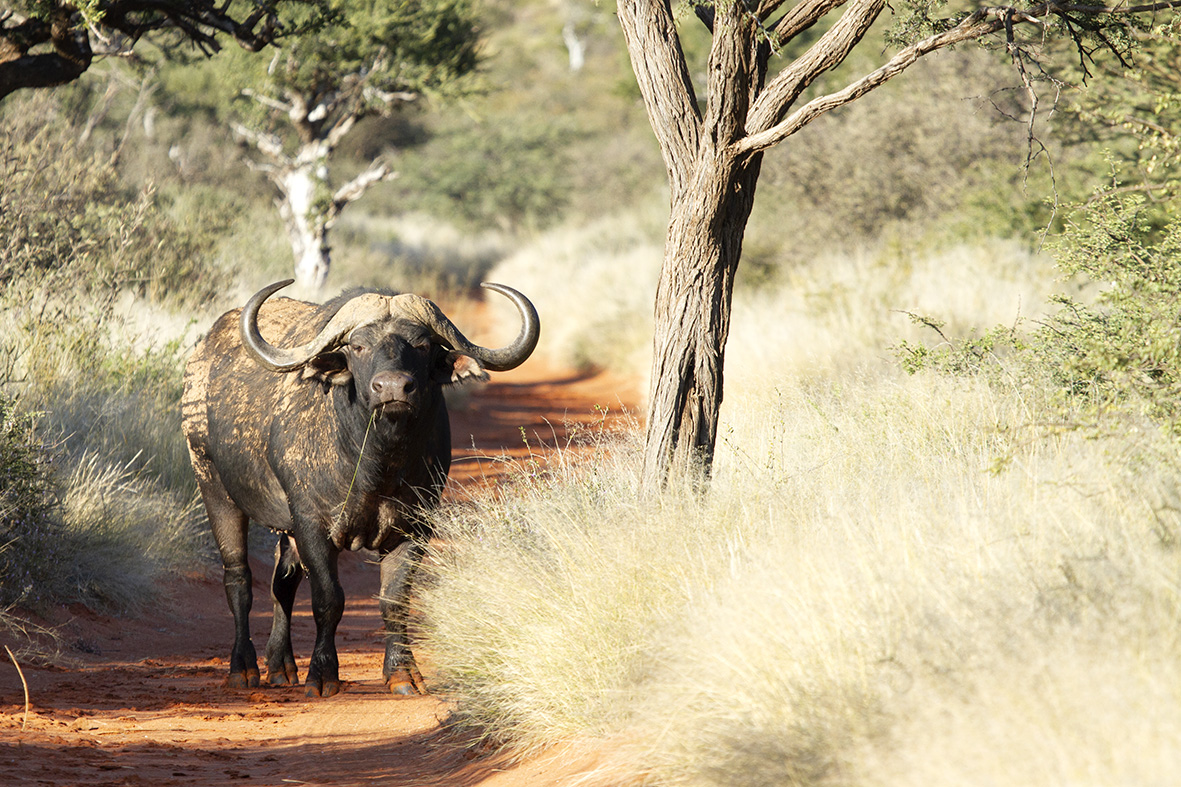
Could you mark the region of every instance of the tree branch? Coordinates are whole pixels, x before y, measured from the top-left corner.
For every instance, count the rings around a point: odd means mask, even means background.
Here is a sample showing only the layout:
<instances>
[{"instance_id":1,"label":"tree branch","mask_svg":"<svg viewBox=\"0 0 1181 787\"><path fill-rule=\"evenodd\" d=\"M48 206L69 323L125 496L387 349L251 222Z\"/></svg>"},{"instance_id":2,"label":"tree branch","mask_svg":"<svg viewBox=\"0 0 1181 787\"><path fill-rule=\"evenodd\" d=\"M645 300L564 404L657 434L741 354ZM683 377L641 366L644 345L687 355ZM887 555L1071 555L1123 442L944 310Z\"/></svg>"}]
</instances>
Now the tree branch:
<instances>
[{"instance_id":1,"label":"tree branch","mask_svg":"<svg viewBox=\"0 0 1181 787\"><path fill-rule=\"evenodd\" d=\"M802 0L773 25L772 29L780 44L785 43L810 28L818 21L831 11L845 4L846 0Z\"/></svg>"},{"instance_id":2,"label":"tree branch","mask_svg":"<svg viewBox=\"0 0 1181 787\"><path fill-rule=\"evenodd\" d=\"M287 115L292 111L292 105L279 100L250 88L245 88L240 92L245 96L264 106Z\"/></svg>"},{"instance_id":3,"label":"tree branch","mask_svg":"<svg viewBox=\"0 0 1181 787\"><path fill-rule=\"evenodd\" d=\"M252 129L240 123L232 123L231 127L235 133L247 141L265 155L284 166L288 166L292 163L290 158L283 152L282 141L277 135L266 133Z\"/></svg>"},{"instance_id":4,"label":"tree branch","mask_svg":"<svg viewBox=\"0 0 1181 787\"><path fill-rule=\"evenodd\" d=\"M765 21L779 9L784 4L785 0L762 0L758 4L755 12L760 20Z\"/></svg>"},{"instance_id":5,"label":"tree branch","mask_svg":"<svg viewBox=\"0 0 1181 787\"><path fill-rule=\"evenodd\" d=\"M850 52L864 37L885 6L885 0L854 0L838 21L804 54L795 60L775 78L759 98L752 109L747 127L749 132L758 133L772 127L792 105L800 95L819 75L843 62ZM829 3L825 0L805 1L815 9L835 8L840 2Z\"/></svg>"},{"instance_id":6,"label":"tree branch","mask_svg":"<svg viewBox=\"0 0 1181 787\"><path fill-rule=\"evenodd\" d=\"M45 0L39 4L38 17L20 18L10 10L0 11L0 100L19 89L52 87L73 81L90 67L93 58L91 36L106 42L108 32L122 34L133 44L146 34L172 28L207 55L220 49L218 35L230 36L246 49L256 51L272 43L284 32L278 18L279 6L322 6L322 0L257 0L249 4L250 12L244 17L238 16L228 3L215 0L95 0L86 3L89 23L84 23L79 9L82 0ZM53 51L33 50L50 44Z\"/></svg>"},{"instance_id":7,"label":"tree branch","mask_svg":"<svg viewBox=\"0 0 1181 787\"><path fill-rule=\"evenodd\" d=\"M334 150L339 143L351 130L360 116L357 112L347 112L334 123L324 137L325 143L329 150Z\"/></svg>"},{"instance_id":8,"label":"tree branch","mask_svg":"<svg viewBox=\"0 0 1181 787\"><path fill-rule=\"evenodd\" d=\"M392 171L389 165L382 161L373 161L368 168L336 191L333 198L335 212L339 213L345 205L358 199L373 185L379 182L392 180L398 177L398 173Z\"/></svg>"},{"instance_id":9,"label":"tree branch","mask_svg":"<svg viewBox=\"0 0 1181 787\"><path fill-rule=\"evenodd\" d=\"M1164 0L1160 2L1131 6L1108 7L1045 2L1026 9L1010 7L983 7L963 18L953 27L904 48L878 69L837 92L814 99L774 125L761 127L752 121L763 123L785 111L798 93L782 89L791 85L782 73L761 100L748 127L750 134L735 145L735 151L740 155L766 150L795 133L820 115L854 101L910 67L922 56L954 44L990 35L1016 23L1044 24L1045 18L1054 15L1084 14L1114 17L1125 17L1181 8L1181 0ZM770 92L778 87L773 97ZM794 71L795 63L788 69Z\"/></svg>"},{"instance_id":10,"label":"tree branch","mask_svg":"<svg viewBox=\"0 0 1181 787\"><path fill-rule=\"evenodd\" d=\"M29 87L36 88L53 87L75 80L90 67L93 56L85 26L74 27L72 13L64 9L57 9L50 22L32 18L22 19L12 26L6 26L7 20L13 16L10 11L0 22L0 100L18 89ZM49 42L54 51L28 54L29 49Z\"/></svg>"},{"instance_id":11,"label":"tree branch","mask_svg":"<svg viewBox=\"0 0 1181 787\"><path fill-rule=\"evenodd\" d=\"M669 182L675 194L686 186L697 153L702 127L702 117L677 32L669 0L621 0L617 5L618 17L624 33L632 64L651 124L660 146L669 176Z\"/></svg>"}]
</instances>

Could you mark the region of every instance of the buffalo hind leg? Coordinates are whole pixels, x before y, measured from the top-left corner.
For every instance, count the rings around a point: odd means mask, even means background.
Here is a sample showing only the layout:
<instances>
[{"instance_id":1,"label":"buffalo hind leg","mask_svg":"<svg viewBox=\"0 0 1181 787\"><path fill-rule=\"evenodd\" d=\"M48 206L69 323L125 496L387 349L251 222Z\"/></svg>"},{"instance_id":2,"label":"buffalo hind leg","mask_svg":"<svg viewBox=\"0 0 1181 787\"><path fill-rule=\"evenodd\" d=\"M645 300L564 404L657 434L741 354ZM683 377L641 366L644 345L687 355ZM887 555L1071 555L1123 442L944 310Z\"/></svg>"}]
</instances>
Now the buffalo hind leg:
<instances>
[{"instance_id":1,"label":"buffalo hind leg","mask_svg":"<svg viewBox=\"0 0 1181 787\"><path fill-rule=\"evenodd\" d=\"M230 660L230 674L226 684L232 688L258 687L260 677L255 649L250 636L249 615L252 604L252 577L247 558L247 538L248 518L229 498L215 472L199 483L201 494L221 557L224 571L223 579L228 605L233 616L235 633Z\"/></svg>"},{"instance_id":2,"label":"buffalo hind leg","mask_svg":"<svg viewBox=\"0 0 1181 787\"><path fill-rule=\"evenodd\" d=\"M344 610L344 593L338 577L338 552L316 525L297 530L296 544L311 585L313 619L316 624L316 639L305 683L307 696L332 696L340 691L339 664L335 643L335 634Z\"/></svg>"},{"instance_id":3,"label":"buffalo hind leg","mask_svg":"<svg viewBox=\"0 0 1181 787\"><path fill-rule=\"evenodd\" d=\"M288 534L280 534L275 549L275 562L271 588L274 610L272 627L265 651L268 684L276 686L299 684L298 673L292 646L290 624L296 592L303 576L303 570L298 552Z\"/></svg>"},{"instance_id":4,"label":"buffalo hind leg","mask_svg":"<svg viewBox=\"0 0 1181 787\"><path fill-rule=\"evenodd\" d=\"M424 551L422 544L412 540L407 540L393 550L381 556L380 574L381 578L380 609L386 632L386 648L383 670L386 686L392 694L407 696L426 693L424 682L414 659L407 630L407 619L411 581Z\"/></svg>"}]
</instances>

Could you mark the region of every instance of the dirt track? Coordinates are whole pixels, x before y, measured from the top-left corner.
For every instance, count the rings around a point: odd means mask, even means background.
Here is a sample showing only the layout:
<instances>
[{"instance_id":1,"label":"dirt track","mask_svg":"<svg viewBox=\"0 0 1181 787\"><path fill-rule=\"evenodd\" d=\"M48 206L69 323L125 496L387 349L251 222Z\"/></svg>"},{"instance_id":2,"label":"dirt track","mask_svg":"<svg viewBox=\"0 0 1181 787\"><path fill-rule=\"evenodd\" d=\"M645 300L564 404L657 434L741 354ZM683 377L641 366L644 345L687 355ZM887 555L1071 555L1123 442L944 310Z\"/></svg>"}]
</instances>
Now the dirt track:
<instances>
[{"instance_id":1,"label":"dirt track","mask_svg":"<svg viewBox=\"0 0 1181 787\"><path fill-rule=\"evenodd\" d=\"M23 667L32 700L26 724L23 691L17 671L0 649L0 784L7 785L289 785L411 785L449 787L516 787L561 784L578 769L563 756L511 767L500 757L474 749L443 726L449 707L434 697L395 699L384 693L381 677L381 621L373 595L378 585L377 567L352 554L342 556L341 574L348 601L337 639L345 690L332 699L305 699L301 686L233 691L224 686L232 625L218 576L178 579L168 604L150 615L110 619L79 609L62 610L61 627L70 667ZM452 417L456 457L543 454L565 441L565 423L599 424L598 404L618 414L621 402L634 402L634 393L606 377L550 376L526 369L500 376ZM506 470L502 462L475 459L456 462L450 492L461 496L468 485L495 482ZM256 563L252 631L256 643L264 642L270 625L269 566ZM293 637L302 677L314 634L305 582L293 622Z\"/></svg>"}]
</instances>

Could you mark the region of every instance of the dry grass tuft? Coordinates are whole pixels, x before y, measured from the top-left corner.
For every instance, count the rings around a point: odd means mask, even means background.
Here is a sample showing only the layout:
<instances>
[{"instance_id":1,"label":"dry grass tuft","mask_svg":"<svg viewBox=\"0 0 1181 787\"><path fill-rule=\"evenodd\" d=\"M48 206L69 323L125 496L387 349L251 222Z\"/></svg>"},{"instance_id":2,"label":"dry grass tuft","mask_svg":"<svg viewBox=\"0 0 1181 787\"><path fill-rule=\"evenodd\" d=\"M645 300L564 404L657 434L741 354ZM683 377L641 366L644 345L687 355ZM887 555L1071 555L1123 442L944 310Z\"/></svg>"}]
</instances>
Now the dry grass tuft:
<instances>
[{"instance_id":1,"label":"dry grass tuft","mask_svg":"<svg viewBox=\"0 0 1181 787\"><path fill-rule=\"evenodd\" d=\"M1181 687L1172 668L1181 609L1176 592L1181 556L1175 545L1181 522L1171 479L1181 458L1149 434L1101 441L1045 433L1036 396L975 381L846 374L824 382L781 379L773 389L734 397L712 491L704 498L674 490L655 500L636 494L634 451L606 448L594 462L549 477L525 476L515 487L447 515L440 524L447 543L435 556L434 582L424 599L429 647L462 720L528 755L558 740L599 739L613 748L603 772L632 774L662 785L1168 783L1181 750Z\"/></svg>"}]
</instances>

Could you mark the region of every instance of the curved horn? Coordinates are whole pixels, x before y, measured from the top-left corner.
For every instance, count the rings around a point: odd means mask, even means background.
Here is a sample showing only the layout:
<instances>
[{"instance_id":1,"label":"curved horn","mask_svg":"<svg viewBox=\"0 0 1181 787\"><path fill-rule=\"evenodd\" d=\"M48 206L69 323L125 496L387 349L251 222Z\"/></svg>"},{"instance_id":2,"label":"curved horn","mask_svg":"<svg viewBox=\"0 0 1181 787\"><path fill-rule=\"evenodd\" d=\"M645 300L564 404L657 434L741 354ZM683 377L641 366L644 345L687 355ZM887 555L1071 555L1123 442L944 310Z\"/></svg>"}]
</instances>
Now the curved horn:
<instances>
[{"instance_id":1,"label":"curved horn","mask_svg":"<svg viewBox=\"0 0 1181 787\"><path fill-rule=\"evenodd\" d=\"M301 346L289 349L276 348L262 337L258 327L258 313L264 301L279 290L293 283L293 278L268 285L253 295L242 310L240 317L240 334L244 347L260 365L273 371L284 372L302 367L313 357L331 345L338 342L357 326L385 318L389 312L386 298L373 294L361 295L346 302L331 318L315 338Z\"/></svg>"},{"instance_id":2,"label":"curved horn","mask_svg":"<svg viewBox=\"0 0 1181 787\"><path fill-rule=\"evenodd\" d=\"M396 308L404 314L428 328L457 351L473 357L490 371L506 371L517 367L527 359L536 347L540 334L540 321L534 306L522 293L508 286L486 282L480 286L503 294L514 303L522 320L522 326L515 340L505 347L496 349L484 348L469 341L433 302L413 295L397 295L391 305L391 312Z\"/></svg>"}]
</instances>

